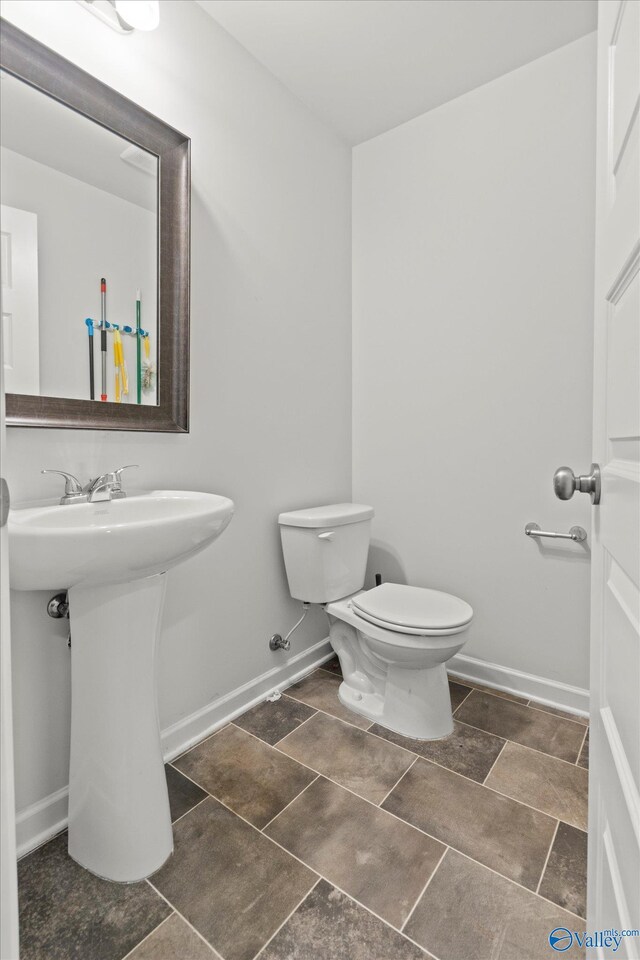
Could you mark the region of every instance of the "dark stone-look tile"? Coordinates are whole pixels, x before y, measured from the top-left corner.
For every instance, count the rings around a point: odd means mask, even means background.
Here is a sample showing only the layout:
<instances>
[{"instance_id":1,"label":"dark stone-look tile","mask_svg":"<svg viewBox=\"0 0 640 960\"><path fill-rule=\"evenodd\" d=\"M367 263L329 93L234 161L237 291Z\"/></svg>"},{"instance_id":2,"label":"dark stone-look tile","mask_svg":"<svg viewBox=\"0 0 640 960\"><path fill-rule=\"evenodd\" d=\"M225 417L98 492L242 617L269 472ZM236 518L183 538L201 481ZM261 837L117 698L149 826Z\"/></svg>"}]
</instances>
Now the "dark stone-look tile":
<instances>
[{"instance_id":1,"label":"dark stone-look tile","mask_svg":"<svg viewBox=\"0 0 640 960\"><path fill-rule=\"evenodd\" d=\"M588 730L577 762L582 768L588 769L589 765L589 732Z\"/></svg>"},{"instance_id":2,"label":"dark stone-look tile","mask_svg":"<svg viewBox=\"0 0 640 960\"><path fill-rule=\"evenodd\" d=\"M557 819L567 822L583 830L587 829L588 799L588 772L580 767L508 741L486 781L486 785L514 799L530 805Z\"/></svg>"},{"instance_id":3,"label":"dark stone-look tile","mask_svg":"<svg viewBox=\"0 0 640 960\"><path fill-rule=\"evenodd\" d=\"M322 713L317 714L279 743L278 749L359 795L379 804L415 759L413 755L395 745L377 738Z\"/></svg>"},{"instance_id":4,"label":"dark stone-look tile","mask_svg":"<svg viewBox=\"0 0 640 960\"><path fill-rule=\"evenodd\" d=\"M427 960L428 956L421 949L323 880L322 879L260 955L260 960L348 960Z\"/></svg>"},{"instance_id":5,"label":"dark stone-look tile","mask_svg":"<svg viewBox=\"0 0 640 960\"><path fill-rule=\"evenodd\" d=\"M449 849L405 928L407 935L425 945L442 960L542 960L549 960L553 957L563 956L575 960L585 953L575 946L560 955L549 946L548 935L555 927L564 926L582 933L584 929L575 917L454 851Z\"/></svg>"},{"instance_id":6,"label":"dark stone-look tile","mask_svg":"<svg viewBox=\"0 0 640 960\"><path fill-rule=\"evenodd\" d=\"M273 748L231 724L178 759L174 764L189 777L240 815L261 829L315 778L313 773L283 755Z\"/></svg>"},{"instance_id":7,"label":"dark stone-look tile","mask_svg":"<svg viewBox=\"0 0 640 960\"><path fill-rule=\"evenodd\" d=\"M320 778L270 824L265 833L330 881L396 927L401 927L445 850L444 846L378 808L330 782Z\"/></svg>"},{"instance_id":8,"label":"dark stone-look tile","mask_svg":"<svg viewBox=\"0 0 640 960\"><path fill-rule=\"evenodd\" d=\"M384 738L417 754L481 783L484 781L505 743L502 739L454 720L454 729L452 734L439 740L425 741L415 740L390 731L376 723L368 732Z\"/></svg>"},{"instance_id":9,"label":"dark stone-look tile","mask_svg":"<svg viewBox=\"0 0 640 960\"><path fill-rule=\"evenodd\" d=\"M556 835L539 891L541 895L584 918L586 914L587 860L587 833L561 822Z\"/></svg>"},{"instance_id":10,"label":"dark stone-look tile","mask_svg":"<svg viewBox=\"0 0 640 960\"><path fill-rule=\"evenodd\" d=\"M165 769L169 798L171 817L172 823L207 796L207 793L169 764L165 764Z\"/></svg>"},{"instance_id":11,"label":"dark stone-look tile","mask_svg":"<svg viewBox=\"0 0 640 960\"><path fill-rule=\"evenodd\" d=\"M321 665L321 669L328 671L339 677L342 677L342 672L339 659L336 654L332 658Z\"/></svg>"},{"instance_id":12,"label":"dark stone-look tile","mask_svg":"<svg viewBox=\"0 0 640 960\"><path fill-rule=\"evenodd\" d=\"M455 675L451 675L455 681L476 690L487 693L496 697L525 705L529 702L528 698L502 691L492 687L483 685L463 678L459 678Z\"/></svg>"},{"instance_id":13,"label":"dark stone-look tile","mask_svg":"<svg viewBox=\"0 0 640 960\"><path fill-rule=\"evenodd\" d=\"M452 711L454 711L459 707L469 694L471 691L471 687L449 679L449 687Z\"/></svg>"},{"instance_id":14,"label":"dark stone-look tile","mask_svg":"<svg viewBox=\"0 0 640 960\"><path fill-rule=\"evenodd\" d=\"M125 959L128 960L216 960L220 956L194 932L183 919L175 913L160 926Z\"/></svg>"},{"instance_id":15,"label":"dark stone-look tile","mask_svg":"<svg viewBox=\"0 0 640 960\"><path fill-rule=\"evenodd\" d=\"M584 729L581 725L529 707L474 690L465 701L456 713L456 719L494 734L571 762L575 761L578 755L584 734Z\"/></svg>"},{"instance_id":16,"label":"dark stone-look tile","mask_svg":"<svg viewBox=\"0 0 640 960\"><path fill-rule=\"evenodd\" d=\"M22 960L109 960L120 960L172 912L169 906L144 882L129 884L114 883L98 878L74 862L67 853L67 836L66 831L21 860L18 866L20 912L20 943Z\"/></svg>"},{"instance_id":17,"label":"dark stone-look tile","mask_svg":"<svg viewBox=\"0 0 640 960\"><path fill-rule=\"evenodd\" d=\"M363 729L367 729L371 724L370 720L344 706L338 698L338 691L341 681L339 677L332 675L326 671L319 669L310 675L287 689L285 694L298 700Z\"/></svg>"},{"instance_id":18,"label":"dark stone-look tile","mask_svg":"<svg viewBox=\"0 0 640 960\"><path fill-rule=\"evenodd\" d=\"M274 745L315 713L314 709L305 704L285 696L275 701L266 701L257 705L234 720L234 724L270 744Z\"/></svg>"},{"instance_id":19,"label":"dark stone-look tile","mask_svg":"<svg viewBox=\"0 0 640 960\"><path fill-rule=\"evenodd\" d=\"M315 874L211 797L174 825L174 855L151 879L152 883L226 960L251 960L318 880Z\"/></svg>"},{"instance_id":20,"label":"dark stone-look tile","mask_svg":"<svg viewBox=\"0 0 640 960\"><path fill-rule=\"evenodd\" d=\"M585 726L589 726L589 718L581 716L532 700L530 700L528 705L532 708L560 717L571 720Z\"/></svg>"},{"instance_id":21,"label":"dark stone-look tile","mask_svg":"<svg viewBox=\"0 0 640 960\"><path fill-rule=\"evenodd\" d=\"M535 889L541 875L555 828L555 820L543 814L425 760L419 759L383 803L383 807L435 837L526 887Z\"/></svg>"}]
</instances>

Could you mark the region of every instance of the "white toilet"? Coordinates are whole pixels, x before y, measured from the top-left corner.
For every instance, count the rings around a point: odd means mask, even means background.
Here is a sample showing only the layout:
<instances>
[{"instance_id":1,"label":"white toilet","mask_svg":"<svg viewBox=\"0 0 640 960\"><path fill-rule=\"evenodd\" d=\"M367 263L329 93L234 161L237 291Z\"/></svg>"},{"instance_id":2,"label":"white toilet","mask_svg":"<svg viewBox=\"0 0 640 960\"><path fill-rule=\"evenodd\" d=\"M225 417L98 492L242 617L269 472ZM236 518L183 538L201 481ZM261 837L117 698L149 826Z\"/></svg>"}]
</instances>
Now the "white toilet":
<instances>
[{"instance_id":1,"label":"white toilet","mask_svg":"<svg viewBox=\"0 0 640 960\"><path fill-rule=\"evenodd\" d=\"M330 641L339 658L344 679L337 692L343 705L397 733L419 739L434 739L446 736L454 730L445 664L465 644L461 635L472 621L473 609L465 601L444 592L388 582L363 592L373 508L365 505L343 503L281 513L278 519L291 597L324 605L330 621Z\"/></svg>"}]
</instances>

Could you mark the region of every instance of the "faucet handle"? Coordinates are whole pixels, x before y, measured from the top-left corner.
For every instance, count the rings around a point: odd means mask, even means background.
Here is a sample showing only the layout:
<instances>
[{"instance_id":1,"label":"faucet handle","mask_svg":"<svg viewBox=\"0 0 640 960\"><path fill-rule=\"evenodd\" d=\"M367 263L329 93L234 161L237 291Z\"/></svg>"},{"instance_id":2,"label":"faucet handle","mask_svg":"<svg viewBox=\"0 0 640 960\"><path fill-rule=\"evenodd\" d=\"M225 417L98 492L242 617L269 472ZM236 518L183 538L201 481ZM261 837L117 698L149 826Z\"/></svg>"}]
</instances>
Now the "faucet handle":
<instances>
[{"instance_id":1,"label":"faucet handle","mask_svg":"<svg viewBox=\"0 0 640 960\"><path fill-rule=\"evenodd\" d=\"M45 474L51 473L60 475L65 478L65 488L63 497L60 500L60 504L64 505L83 502L87 501L87 495L80 482L75 476L65 471L50 469L43 469L40 473Z\"/></svg>"},{"instance_id":2,"label":"faucet handle","mask_svg":"<svg viewBox=\"0 0 640 960\"><path fill-rule=\"evenodd\" d=\"M122 472L126 469L134 468L138 468L140 466L137 464L131 464L129 465L125 465L113 471L113 476L119 481L121 481L121 476Z\"/></svg>"},{"instance_id":3,"label":"faucet handle","mask_svg":"<svg viewBox=\"0 0 640 960\"><path fill-rule=\"evenodd\" d=\"M65 471L52 469L43 469L40 473L45 474L53 473L65 477L65 495L73 495L80 494L83 492L81 483L75 476Z\"/></svg>"}]
</instances>

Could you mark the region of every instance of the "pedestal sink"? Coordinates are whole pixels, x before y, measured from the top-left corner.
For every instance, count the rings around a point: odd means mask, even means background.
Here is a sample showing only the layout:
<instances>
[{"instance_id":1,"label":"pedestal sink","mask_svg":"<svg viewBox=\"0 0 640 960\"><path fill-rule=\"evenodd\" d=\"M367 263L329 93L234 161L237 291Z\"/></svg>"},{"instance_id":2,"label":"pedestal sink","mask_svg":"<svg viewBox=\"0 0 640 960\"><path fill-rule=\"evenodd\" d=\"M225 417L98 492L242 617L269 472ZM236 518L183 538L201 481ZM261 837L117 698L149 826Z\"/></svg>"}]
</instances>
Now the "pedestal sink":
<instances>
[{"instance_id":1,"label":"pedestal sink","mask_svg":"<svg viewBox=\"0 0 640 960\"><path fill-rule=\"evenodd\" d=\"M68 589L72 643L72 703L69 802L69 853L78 863L103 878L124 882L138 881L156 871L172 853L173 841L156 703L156 652L167 570L199 552L220 535L232 518L234 506L229 498L205 493L160 490L124 499L71 505L27 507L10 511L9 522L11 588L21 590Z\"/></svg>"}]
</instances>

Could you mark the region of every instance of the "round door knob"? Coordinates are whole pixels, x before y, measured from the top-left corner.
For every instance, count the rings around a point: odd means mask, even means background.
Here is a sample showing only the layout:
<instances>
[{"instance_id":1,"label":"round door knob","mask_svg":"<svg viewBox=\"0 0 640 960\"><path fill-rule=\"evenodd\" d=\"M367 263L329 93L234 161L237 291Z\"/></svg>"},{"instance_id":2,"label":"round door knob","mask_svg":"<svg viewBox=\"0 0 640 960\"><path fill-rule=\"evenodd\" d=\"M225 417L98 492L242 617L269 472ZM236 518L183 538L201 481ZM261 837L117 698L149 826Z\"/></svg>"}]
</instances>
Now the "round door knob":
<instances>
[{"instance_id":1,"label":"round door knob","mask_svg":"<svg viewBox=\"0 0 640 960\"><path fill-rule=\"evenodd\" d=\"M560 500L569 500L573 495L576 489L576 478L572 469L566 466L562 466L555 471L553 478L553 486L555 494Z\"/></svg>"},{"instance_id":2,"label":"round door knob","mask_svg":"<svg viewBox=\"0 0 640 960\"><path fill-rule=\"evenodd\" d=\"M556 496L562 500L569 500L576 490L590 495L591 502L595 505L600 502L601 490L601 477L599 464L591 464L591 473L586 475L575 476L574 472L568 466L562 466L555 471L553 479L553 486Z\"/></svg>"}]
</instances>

